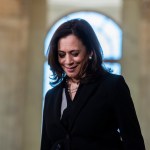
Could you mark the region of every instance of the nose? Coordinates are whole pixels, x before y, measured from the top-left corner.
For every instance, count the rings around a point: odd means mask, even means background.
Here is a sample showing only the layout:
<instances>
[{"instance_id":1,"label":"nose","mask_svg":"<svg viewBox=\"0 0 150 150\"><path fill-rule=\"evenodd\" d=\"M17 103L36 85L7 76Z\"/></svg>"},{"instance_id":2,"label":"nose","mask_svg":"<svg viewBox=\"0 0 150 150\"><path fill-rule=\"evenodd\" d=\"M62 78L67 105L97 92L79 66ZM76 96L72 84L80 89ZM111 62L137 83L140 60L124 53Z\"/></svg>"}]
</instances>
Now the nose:
<instances>
[{"instance_id":1,"label":"nose","mask_svg":"<svg viewBox=\"0 0 150 150\"><path fill-rule=\"evenodd\" d=\"M72 57L68 54L67 56L66 54L65 62L68 66L69 65L73 64L73 61Z\"/></svg>"}]
</instances>

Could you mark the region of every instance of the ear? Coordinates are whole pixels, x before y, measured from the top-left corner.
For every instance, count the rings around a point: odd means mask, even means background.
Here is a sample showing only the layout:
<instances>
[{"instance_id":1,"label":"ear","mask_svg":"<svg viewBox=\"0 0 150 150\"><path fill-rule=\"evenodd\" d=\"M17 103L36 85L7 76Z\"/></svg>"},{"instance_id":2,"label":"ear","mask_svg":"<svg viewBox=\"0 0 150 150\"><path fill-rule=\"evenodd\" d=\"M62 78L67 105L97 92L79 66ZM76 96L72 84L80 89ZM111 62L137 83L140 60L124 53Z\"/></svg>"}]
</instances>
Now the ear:
<instances>
[{"instance_id":1,"label":"ear","mask_svg":"<svg viewBox=\"0 0 150 150\"><path fill-rule=\"evenodd\" d=\"M91 51L91 54L90 52L89 57L93 57L93 51Z\"/></svg>"},{"instance_id":2,"label":"ear","mask_svg":"<svg viewBox=\"0 0 150 150\"><path fill-rule=\"evenodd\" d=\"M93 51L91 51L91 53L89 55L89 60L92 60L93 55Z\"/></svg>"}]
</instances>

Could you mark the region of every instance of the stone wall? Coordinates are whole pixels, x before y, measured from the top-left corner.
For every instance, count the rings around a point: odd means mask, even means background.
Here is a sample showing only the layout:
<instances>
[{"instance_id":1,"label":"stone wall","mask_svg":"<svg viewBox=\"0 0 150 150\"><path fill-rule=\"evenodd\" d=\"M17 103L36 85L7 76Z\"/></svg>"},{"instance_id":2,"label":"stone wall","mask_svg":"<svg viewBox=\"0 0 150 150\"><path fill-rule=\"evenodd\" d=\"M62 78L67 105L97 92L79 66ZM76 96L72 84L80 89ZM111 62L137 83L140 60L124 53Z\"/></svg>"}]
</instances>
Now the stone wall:
<instances>
[{"instance_id":1,"label":"stone wall","mask_svg":"<svg viewBox=\"0 0 150 150\"><path fill-rule=\"evenodd\" d=\"M49 26L49 24L60 18L62 14L49 14L50 11L46 11L46 0L0 0L0 150L34 150L39 149L40 144L41 126L42 102L42 93L43 65L44 61L43 48L44 40L47 30L45 26ZM121 62L123 69L123 73L130 88L137 112L147 149L148 150L150 149L150 136L149 132L150 120L150 113L149 109L150 103L150 66L149 68L150 60L150 6L150 0L124 0L122 15L117 13L121 11L119 8L116 12L117 16L116 19L121 25L123 29L123 58ZM46 12L48 12L48 21L46 25ZM49 7L54 12L54 8ZM97 12L99 7L95 8ZM109 15L109 12L103 12ZM64 11L65 14L68 11ZM123 18L119 17L123 16Z\"/></svg>"},{"instance_id":2,"label":"stone wall","mask_svg":"<svg viewBox=\"0 0 150 150\"><path fill-rule=\"evenodd\" d=\"M32 150L39 149L40 142L41 124L41 116L42 84L43 60L43 48L45 32L45 19L45 1L35 0L0 0L0 150Z\"/></svg>"},{"instance_id":3,"label":"stone wall","mask_svg":"<svg viewBox=\"0 0 150 150\"><path fill-rule=\"evenodd\" d=\"M147 147L147 150L150 150L150 134L149 130L150 126L150 89L150 0L142 0L141 4L140 19L140 37L139 35L140 41L140 51L139 55L140 59L140 81L139 79L140 87L140 92L141 110L141 118L142 122L143 132L145 138L145 142Z\"/></svg>"},{"instance_id":4,"label":"stone wall","mask_svg":"<svg viewBox=\"0 0 150 150\"><path fill-rule=\"evenodd\" d=\"M150 134L149 130L150 122L150 112L149 108L150 104L150 66L149 68L150 62L150 9L150 0L124 0L123 9L123 21L122 25L123 29L123 58L122 62L123 68L123 74L126 78L129 86L131 90L131 95L132 95L135 106L143 135L145 142L147 150L149 150L150 148Z\"/></svg>"},{"instance_id":5,"label":"stone wall","mask_svg":"<svg viewBox=\"0 0 150 150\"><path fill-rule=\"evenodd\" d=\"M0 150L20 150L22 146L23 138L23 119L24 103L26 95L26 71L27 67L26 63L27 57L27 52L26 45L27 47L28 25L28 20L22 14L21 10L22 4L17 0L14 1L10 0L0 0Z\"/></svg>"}]
</instances>

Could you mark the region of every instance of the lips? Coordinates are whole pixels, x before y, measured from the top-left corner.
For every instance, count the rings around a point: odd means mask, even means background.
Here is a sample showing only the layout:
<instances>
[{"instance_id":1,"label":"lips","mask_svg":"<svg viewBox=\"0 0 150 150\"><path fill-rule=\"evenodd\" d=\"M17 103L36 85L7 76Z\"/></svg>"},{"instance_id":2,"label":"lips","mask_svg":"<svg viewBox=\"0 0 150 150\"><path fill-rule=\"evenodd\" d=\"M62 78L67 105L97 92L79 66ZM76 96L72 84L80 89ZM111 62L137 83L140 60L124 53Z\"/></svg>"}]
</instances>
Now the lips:
<instances>
[{"instance_id":1,"label":"lips","mask_svg":"<svg viewBox=\"0 0 150 150\"><path fill-rule=\"evenodd\" d=\"M75 67L65 67L68 73L69 72L74 72L74 71L77 66L73 66Z\"/></svg>"}]
</instances>

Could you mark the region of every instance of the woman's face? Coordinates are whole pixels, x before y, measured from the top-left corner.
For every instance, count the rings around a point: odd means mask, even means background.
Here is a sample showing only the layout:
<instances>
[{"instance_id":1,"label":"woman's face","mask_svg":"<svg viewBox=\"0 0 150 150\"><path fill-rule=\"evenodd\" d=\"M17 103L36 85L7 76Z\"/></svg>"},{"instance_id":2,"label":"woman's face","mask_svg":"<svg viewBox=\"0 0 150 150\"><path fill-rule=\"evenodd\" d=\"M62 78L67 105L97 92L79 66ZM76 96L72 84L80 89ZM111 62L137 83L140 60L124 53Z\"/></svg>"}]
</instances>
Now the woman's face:
<instances>
[{"instance_id":1,"label":"woman's face","mask_svg":"<svg viewBox=\"0 0 150 150\"><path fill-rule=\"evenodd\" d=\"M82 65L87 56L86 56L87 54L86 49L81 40L80 40L74 35L72 34L62 38L58 41L58 60L63 70L64 70L68 77L72 78L73 79L77 79L79 73Z\"/></svg>"}]
</instances>

